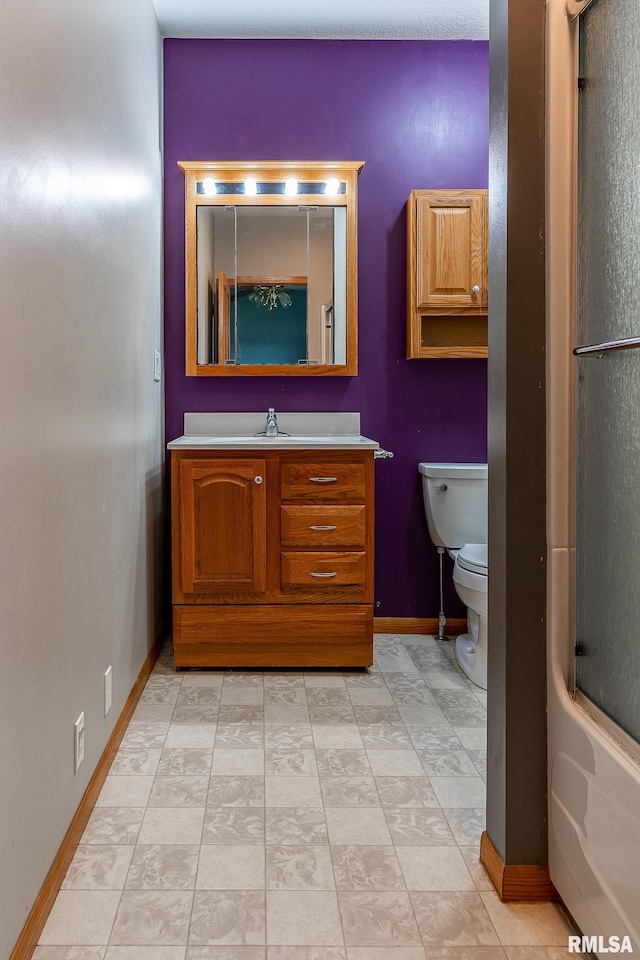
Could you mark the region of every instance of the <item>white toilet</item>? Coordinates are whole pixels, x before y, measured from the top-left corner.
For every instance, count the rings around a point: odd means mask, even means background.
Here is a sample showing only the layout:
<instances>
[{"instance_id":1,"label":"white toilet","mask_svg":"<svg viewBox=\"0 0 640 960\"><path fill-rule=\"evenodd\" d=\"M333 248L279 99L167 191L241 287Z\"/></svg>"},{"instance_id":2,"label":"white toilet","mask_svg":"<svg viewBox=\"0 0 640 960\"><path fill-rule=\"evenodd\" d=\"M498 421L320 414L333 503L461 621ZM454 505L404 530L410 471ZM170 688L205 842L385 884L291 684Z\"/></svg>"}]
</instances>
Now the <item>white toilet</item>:
<instances>
[{"instance_id":1,"label":"white toilet","mask_svg":"<svg viewBox=\"0 0 640 960\"><path fill-rule=\"evenodd\" d=\"M423 496L429 532L432 541L441 550L446 549L455 560L453 578L457 594L467 607L468 632L457 637L455 643L455 656L464 673L475 683L486 690L487 684L487 595L488 573L487 546L487 464L469 463L419 463L419 471L422 476Z\"/></svg>"}]
</instances>

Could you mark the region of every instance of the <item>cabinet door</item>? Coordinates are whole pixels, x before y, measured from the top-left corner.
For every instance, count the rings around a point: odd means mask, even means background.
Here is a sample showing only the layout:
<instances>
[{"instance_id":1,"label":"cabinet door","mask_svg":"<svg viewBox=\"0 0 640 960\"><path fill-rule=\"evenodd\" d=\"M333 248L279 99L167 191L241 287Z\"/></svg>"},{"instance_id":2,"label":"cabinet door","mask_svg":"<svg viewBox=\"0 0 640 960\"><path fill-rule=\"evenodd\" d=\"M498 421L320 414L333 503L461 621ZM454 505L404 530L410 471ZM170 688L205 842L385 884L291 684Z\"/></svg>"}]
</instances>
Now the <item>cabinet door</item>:
<instances>
[{"instance_id":1,"label":"cabinet door","mask_svg":"<svg viewBox=\"0 0 640 960\"><path fill-rule=\"evenodd\" d=\"M484 307L487 301L485 242L486 224L486 197L483 193L426 193L416 196L417 210L417 304L419 308L430 309L440 308L446 310Z\"/></svg>"},{"instance_id":2,"label":"cabinet door","mask_svg":"<svg viewBox=\"0 0 640 960\"><path fill-rule=\"evenodd\" d=\"M227 592L263 592L266 588L266 507L265 460L183 459L180 463L179 481L180 485L181 547L180 556L182 588L185 594Z\"/></svg>"}]
</instances>

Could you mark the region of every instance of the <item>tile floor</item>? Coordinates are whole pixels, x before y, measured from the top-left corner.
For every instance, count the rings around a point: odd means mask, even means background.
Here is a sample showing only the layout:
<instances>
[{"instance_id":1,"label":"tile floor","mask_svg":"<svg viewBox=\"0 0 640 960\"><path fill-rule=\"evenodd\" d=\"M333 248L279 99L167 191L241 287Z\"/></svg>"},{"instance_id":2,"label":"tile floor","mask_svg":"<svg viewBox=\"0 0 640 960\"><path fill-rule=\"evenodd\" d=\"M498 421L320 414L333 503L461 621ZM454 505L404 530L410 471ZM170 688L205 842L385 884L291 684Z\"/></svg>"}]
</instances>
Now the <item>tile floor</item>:
<instances>
[{"instance_id":1,"label":"tile floor","mask_svg":"<svg viewBox=\"0 0 640 960\"><path fill-rule=\"evenodd\" d=\"M479 838L484 825L485 694L466 680L453 660L452 645L426 636L376 636L376 666L369 671L234 671L174 673L168 645L147 684L36 949L35 960L557 960L567 957L567 927L554 905L502 905L478 861Z\"/></svg>"}]
</instances>

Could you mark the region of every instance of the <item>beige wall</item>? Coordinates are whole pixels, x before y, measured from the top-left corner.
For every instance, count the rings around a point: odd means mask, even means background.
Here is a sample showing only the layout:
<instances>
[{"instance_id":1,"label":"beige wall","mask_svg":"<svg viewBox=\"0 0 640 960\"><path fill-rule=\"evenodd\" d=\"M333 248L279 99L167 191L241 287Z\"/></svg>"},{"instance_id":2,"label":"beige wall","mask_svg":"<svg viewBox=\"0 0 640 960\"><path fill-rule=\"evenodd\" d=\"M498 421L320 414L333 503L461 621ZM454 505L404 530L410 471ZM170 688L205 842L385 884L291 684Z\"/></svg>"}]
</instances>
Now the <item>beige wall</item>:
<instances>
[{"instance_id":1,"label":"beige wall","mask_svg":"<svg viewBox=\"0 0 640 960\"><path fill-rule=\"evenodd\" d=\"M8 958L157 631L161 617L162 385L153 381L153 349L161 347L161 209L160 108L161 44L151 0L24 0L4 4L0 37L0 224L1 228L0 481L0 959ZM86 760L76 776L73 767L73 723L82 709L86 717ZM107 718L103 717L103 673L113 665L113 706Z\"/></svg>"}]
</instances>

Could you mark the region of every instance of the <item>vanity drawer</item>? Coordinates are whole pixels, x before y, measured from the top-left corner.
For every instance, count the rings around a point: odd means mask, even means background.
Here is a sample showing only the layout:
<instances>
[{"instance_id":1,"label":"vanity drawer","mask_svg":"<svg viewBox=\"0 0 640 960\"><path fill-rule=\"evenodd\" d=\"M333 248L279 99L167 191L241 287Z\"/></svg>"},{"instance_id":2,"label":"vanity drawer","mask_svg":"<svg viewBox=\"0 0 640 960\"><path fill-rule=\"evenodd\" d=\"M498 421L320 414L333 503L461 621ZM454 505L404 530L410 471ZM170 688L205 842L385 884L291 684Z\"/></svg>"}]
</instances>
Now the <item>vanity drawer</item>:
<instances>
[{"instance_id":1,"label":"vanity drawer","mask_svg":"<svg viewBox=\"0 0 640 960\"><path fill-rule=\"evenodd\" d=\"M324 546L365 547L365 513L366 509L364 505L294 505L288 504L281 506L281 541L284 546L305 547Z\"/></svg>"},{"instance_id":2,"label":"vanity drawer","mask_svg":"<svg viewBox=\"0 0 640 960\"><path fill-rule=\"evenodd\" d=\"M348 500L365 501L365 466L363 462L315 461L310 459L302 461L283 461L281 465L281 495L283 500L319 500L325 502L331 502Z\"/></svg>"},{"instance_id":3,"label":"vanity drawer","mask_svg":"<svg viewBox=\"0 0 640 960\"><path fill-rule=\"evenodd\" d=\"M295 553L283 552L281 556L281 566L282 588L293 587L312 587L324 588L334 586L364 585L366 573L365 552L333 553L305 552Z\"/></svg>"}]
</instances>

